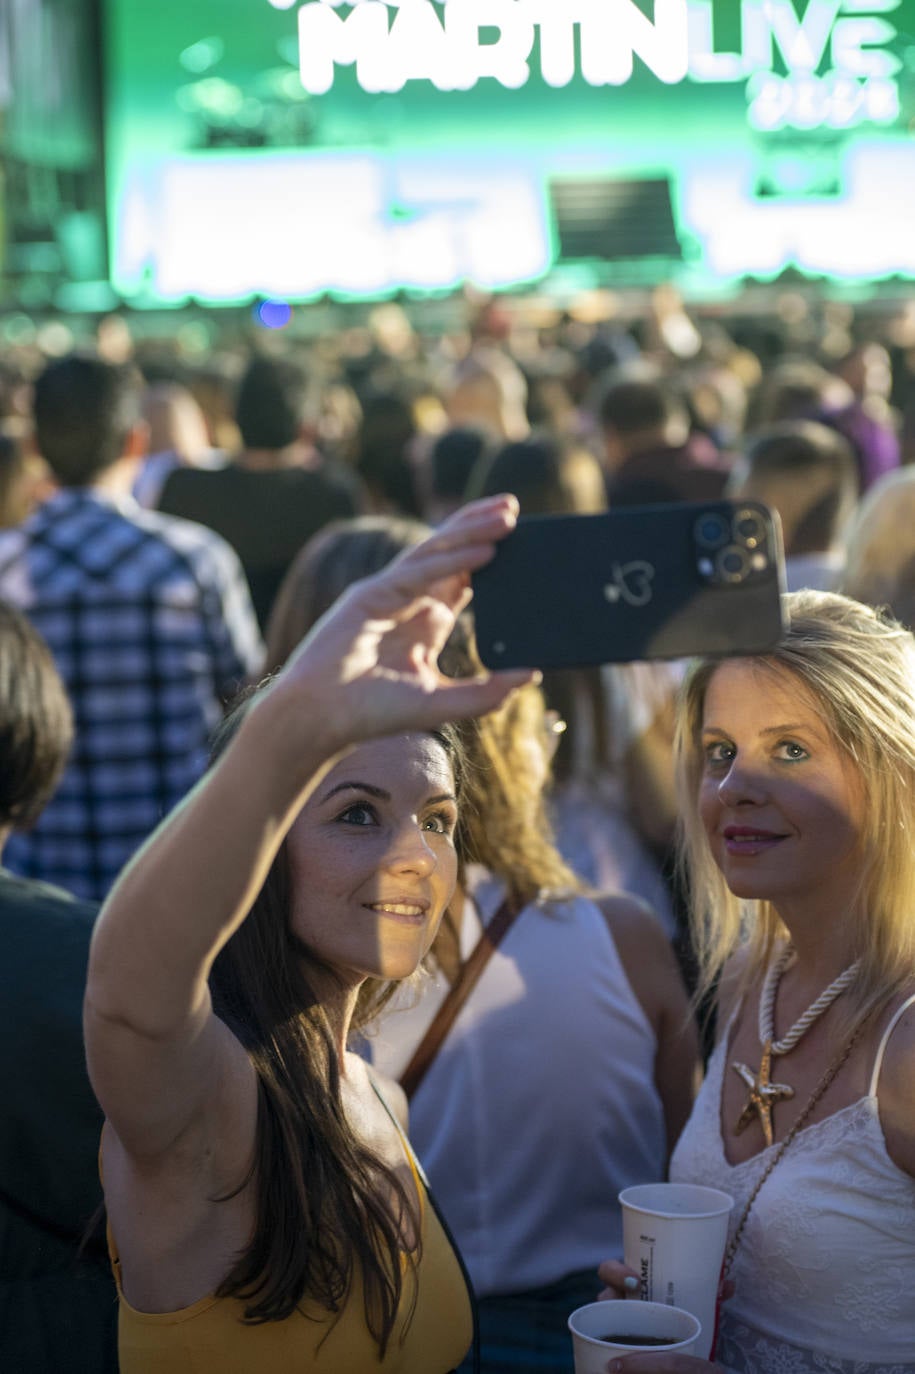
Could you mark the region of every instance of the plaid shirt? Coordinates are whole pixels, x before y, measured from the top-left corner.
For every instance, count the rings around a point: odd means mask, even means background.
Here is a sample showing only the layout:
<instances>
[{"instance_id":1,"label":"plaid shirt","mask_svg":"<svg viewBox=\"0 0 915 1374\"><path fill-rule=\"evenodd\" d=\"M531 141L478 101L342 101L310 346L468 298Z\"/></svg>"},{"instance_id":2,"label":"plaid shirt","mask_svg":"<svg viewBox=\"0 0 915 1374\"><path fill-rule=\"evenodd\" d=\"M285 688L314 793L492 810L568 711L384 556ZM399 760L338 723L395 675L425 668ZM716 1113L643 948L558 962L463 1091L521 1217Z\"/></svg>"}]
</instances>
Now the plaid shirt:
<instances>
[{"instance_id":1,"label":"plaid shirt","mask_svg":"<svg viewBox=\"0 0 915 1374\"><path fill-rule=\"evenodd\" d=\"M76 719L75 749L58 790L31 832L10 836L3 859L13 872L55 883L80 897L102 900L121 868L164 815L186 794L205 768L208 734L222 714L222 705L262 660L262 647L245 580L235 554L218 536L192 523L141 510L132 502L116 502L90 488L60 491L18 527L0 532L0 596L23 611L47 641L70 695Z\"/></svg>"}]
</instances>

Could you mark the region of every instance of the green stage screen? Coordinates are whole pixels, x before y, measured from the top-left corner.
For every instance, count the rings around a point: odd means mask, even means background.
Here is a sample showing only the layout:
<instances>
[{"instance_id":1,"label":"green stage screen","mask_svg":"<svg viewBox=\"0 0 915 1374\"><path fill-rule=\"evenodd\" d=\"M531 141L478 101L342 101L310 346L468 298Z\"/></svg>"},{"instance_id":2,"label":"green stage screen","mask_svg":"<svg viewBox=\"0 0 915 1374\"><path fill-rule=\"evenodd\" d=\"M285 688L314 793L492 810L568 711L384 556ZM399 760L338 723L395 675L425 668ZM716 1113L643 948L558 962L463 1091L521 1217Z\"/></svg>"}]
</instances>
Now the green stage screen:
<instances>
[{"instance_id":1,"label":"green stage screen","mask_svg":"<svg viewBox=\"0 0 915 1374\"><path fill-rule=\"evenodd\" d=\"M106 150L112 286L138 303L377 297L399 290L446 290L467 281L492 290L537 281L566 266L610 284L674 274L699 287L775 277L787 268L844 281L915 275L915 0L359 0L105 0Z\"/></svg>"}]
</instances>

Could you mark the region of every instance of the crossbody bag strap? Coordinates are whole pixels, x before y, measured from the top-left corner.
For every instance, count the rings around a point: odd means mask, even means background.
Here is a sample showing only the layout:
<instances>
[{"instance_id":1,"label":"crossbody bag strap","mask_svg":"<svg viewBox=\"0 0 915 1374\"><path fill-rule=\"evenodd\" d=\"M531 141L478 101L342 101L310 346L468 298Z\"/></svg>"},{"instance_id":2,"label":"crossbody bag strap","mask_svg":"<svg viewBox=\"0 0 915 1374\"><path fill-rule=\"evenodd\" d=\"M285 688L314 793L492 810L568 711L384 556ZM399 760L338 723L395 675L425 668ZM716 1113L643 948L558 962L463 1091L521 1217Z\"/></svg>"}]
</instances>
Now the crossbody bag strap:
<instances>
[{"instance_id":1,"label":"crossbody bag strap","mask_svg":"<svg viewBox=\"0 0 915 1374\"><path fill-rule=\"evenodd\" d=\"M409 1100L414 1095L426 1075L457 1016L480 977L486 965L519 913L520 908L511 898L506 898L483 930L477 943L469 957L462 965L459 973L400 1078L400 1083Z\"/></svg>"}]
</instances>

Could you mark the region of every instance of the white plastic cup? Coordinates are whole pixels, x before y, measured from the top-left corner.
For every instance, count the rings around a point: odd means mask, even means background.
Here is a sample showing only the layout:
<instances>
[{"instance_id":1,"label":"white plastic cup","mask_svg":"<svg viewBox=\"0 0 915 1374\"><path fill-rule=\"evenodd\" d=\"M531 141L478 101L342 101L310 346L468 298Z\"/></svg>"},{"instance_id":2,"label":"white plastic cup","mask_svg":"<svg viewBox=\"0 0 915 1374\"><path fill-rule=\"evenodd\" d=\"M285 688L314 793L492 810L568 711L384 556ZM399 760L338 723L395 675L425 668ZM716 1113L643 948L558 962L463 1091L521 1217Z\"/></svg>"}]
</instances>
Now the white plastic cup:
<instances>
[{"instance_id":1,"label":"white plastic cup","mask_svg":"<svg viewBox=\"0 0 915 1374\"><path fill-rule=\"evenodd\" d=\"M733 1198L720 1190L691 1184L657 1183L629 1187L619 1194L623 1215L624 1260L640 1277L639 1289L631 1297L684 1309L699 1320L702 1332L695 1354L709 1359L715 1331L716 1305Z\"/></svg>"},{"instance_id":2,"label":"white plastic cup","mask_svg":"<svg viewBox=\"0 0 915 1374\"><path fill-rule=\"evenodd\" d=\"M574 1311L568 1319L573 1345L575 1374L606 1374L609 1356L617 1353L648 1352L663 1352L696 1353L701 1336L700 1322L691 1314L681 1309L652 1302L628 1303L610 1300L588 1304ZM663 1338L665 1343L661 1345L632 1344L624 1338L633 1336Z\"/></svg>"}]
</instances>

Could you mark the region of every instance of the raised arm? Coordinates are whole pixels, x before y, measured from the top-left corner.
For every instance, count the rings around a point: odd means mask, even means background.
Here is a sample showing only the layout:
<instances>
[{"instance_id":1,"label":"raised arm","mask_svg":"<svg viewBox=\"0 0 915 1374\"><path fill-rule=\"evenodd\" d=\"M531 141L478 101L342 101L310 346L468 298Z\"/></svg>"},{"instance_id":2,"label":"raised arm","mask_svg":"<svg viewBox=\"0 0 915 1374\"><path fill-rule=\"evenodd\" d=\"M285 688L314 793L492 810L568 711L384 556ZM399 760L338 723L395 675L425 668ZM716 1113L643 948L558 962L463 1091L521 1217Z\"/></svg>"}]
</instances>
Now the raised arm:
<instances>
[{"instance_id":1,"label":"raised arm","mask_svg":"<svg viewBox=\"0 0 915 1374\"><path fill-rule=\"evenodd\" d=\"M212 1011L207 981L215 956L244 919L297 812L332 762L349 746L373 736L434 727L443 721L488 711L531 675L513 673L457 683L438 674L437 657L457 614L468 599L468 573L491 558L496 542L513 527L517 508L511 497L469 505L424 543L408 551L381 573L354 586L316 627L273 685L254 703L219 763L151 838L121 876L104 907L93 938L85 1006L85 1032L90 1075L100 1101L124 1148L136 1158L157 1158L169 1151L191 1126L213 1110L231 1115L236 1097L253 1101L253 1079L242 1049Z\"/></svg>"}]
</instances>

